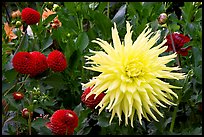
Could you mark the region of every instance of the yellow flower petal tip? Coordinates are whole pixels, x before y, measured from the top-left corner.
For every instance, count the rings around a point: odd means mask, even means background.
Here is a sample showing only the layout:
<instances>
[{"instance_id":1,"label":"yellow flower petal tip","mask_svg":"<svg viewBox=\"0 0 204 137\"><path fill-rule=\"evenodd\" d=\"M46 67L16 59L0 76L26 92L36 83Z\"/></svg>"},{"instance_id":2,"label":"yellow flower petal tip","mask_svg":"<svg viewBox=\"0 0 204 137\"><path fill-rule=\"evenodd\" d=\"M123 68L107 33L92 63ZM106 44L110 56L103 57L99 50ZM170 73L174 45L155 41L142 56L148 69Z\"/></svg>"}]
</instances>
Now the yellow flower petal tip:
<instances>
[{"instance_id":1,"label":"yellow flower petal tip","mask_svg":"<svg viewBox=\"0 0 204 137\"><path fill-rule=\"evenodd\" d=\"M152 32L152 29L149 29L148 25L133 43L132 38L132 34L130 22L126 22L127 33L124 38L124 42L121 43L115 23L112 29L112 33L113 47L112 44L100 39L93 40L92 42L97 43L104 51L91 51L94 55L86 57L87 60L85 69L88 69L93 71L100 72L100 74L92 79L87 83L82 85L86 87L94 86L93 90L88 95L95 94L99 95L101 92L105 92L106 94L97 107L100 107L99 114L104 110L104 108L113 113L110 119L110 124L114 116L117 116L119 119L119 125L122 120L122 115L126 116L124 120L126 126L129 119L133 128L133 121L136 114L141 125L142 116L148 120L149 120L148 116L157 121L157 119L152 111L157 112L160 116L164 116L159 112L158 107L160 106L165 108L166 107L163 103L167 105L176 105L172 102L173 96L177 99L177 94L171 89L175 88L179 88L161 80L162 79L177 79L177 80L185 78L184 74L176 72L180 68L176 67L169 67L165 65L177 56L173 54L165 56L158 56L162 53L165 52L166 48L164 45L166 41L164 40L160 45L155 45L160 37L160 31Z\"/></svg>"}]
</instances>

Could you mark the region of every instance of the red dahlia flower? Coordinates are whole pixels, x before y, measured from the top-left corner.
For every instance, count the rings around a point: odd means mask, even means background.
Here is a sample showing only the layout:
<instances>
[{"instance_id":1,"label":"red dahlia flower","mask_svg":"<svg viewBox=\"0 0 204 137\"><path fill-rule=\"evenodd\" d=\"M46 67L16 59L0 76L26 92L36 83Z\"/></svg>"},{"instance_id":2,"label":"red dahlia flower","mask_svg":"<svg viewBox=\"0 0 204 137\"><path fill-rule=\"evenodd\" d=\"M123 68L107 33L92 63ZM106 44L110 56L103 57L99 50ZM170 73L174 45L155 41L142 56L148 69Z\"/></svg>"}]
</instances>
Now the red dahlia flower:
<instances>
[{"instance_id":1,"label":"red dahlia flower","mask_svg":"<svg viewBox=\"0 0 204 137\"><path fill-rule=\"evenodd\" d=\"M32 60L34 60L32 55L30 54L28 53L30 52L19 52L15 54L12 61L14 69L18 72L22 74L28 74L32 73L32 70L35 66L35 62Z\"/></svg>"},{"instance_id":2,"label":"red dahlia flower","mask_svg":"<svg viewBox=\"0 0 204 137\"><path fill-rule=\"evenodd\" d=\"M74 130L78 125L78 117L76 113L74 111L70 110L61 109L56 111L55 111L51 117L50 120L50 122L46 123L46 126L51 129L52 133L56 135L69 135L73 134Z\"/></svg>"},{"instance_id":3,"label":"red dahlia flower","mask_svg":"<svg viewBox=\"0 0 204 137\"><path fill-rule=\"evenodd\" d=\"M103 92L99 94L96 98L97 99L94 99L95 95L96 94L93 94L86 99L87 94L89 94L92 88L90 87L88 87L83 93L81 97L81 101L88 107L91 109L94 109L103 98L105 96L105 92L104 94Z\"/></svg>"},{"instance_id":4,"label":"red dahlia flower","mask_svg":"<svg viewBox=\"0 0 204 137\"><path fill-rule=\"evenodd\" d=\"M12 61L14 69L18 72L22 74L30 74L31 77L33 77L45 71L48 67L46 59L46 56L43 54L37 51L32 51L34 52L19 52L14 56Z\"/></svg>"},{"instance_id":5,"label":"red dahlia flower","mask_svg":"<svg viewBox=\"0 0 204 137\"><path fill-rule=\"evenodd\" d=\"M13 97L16 101L19 100L23 99L24 98L24 94L20 92L15 92L11 95L13 95Z\"/></svg>"},{"instance_id":6,"label":"red dahlia flower","mask_svg":"<svg viewBox=\"0 0 204 137\"><path fill-rule=\"evenodd\" d=\"M55 72L60 72L65 70L67 66L67 62L65 57L63 53L57 50L52 51L48 56L47 59L48 67Z\"/></svg>"},{"instance_id":7,"label":"red dahlia flower","mask_svg":"<svg viewBox=\"0 0 204 137\"><path fill-rule=\"evenodd\" d=\"M27 8L29 7L25 8L22 10L21 17L24 22L28 25L32 25L38 23L40 20L40 13L37 11L31 8Z\"/></svg>"},{"instance_id":8,"label":"red dahlia flower","mask_svg":"<svg viewBox=\"0 0 204 137\"><path fill-rule=\"evenodd\" d=\"M174 44L177 54L181 54L183 56L187 56L188 54L188 49L189 51L192 47L190 46L185 48L181 48L185 45L184 44L189 42L190 40L191 39L187 36L183 36L185 35L175 32L177 33L173 33L172 36L172 37ZM168 34L166 38L167 40L167 41L165 45L166 45L168 46L168 50L167 48L166 52L173 51L172 42L170 34L169 35Z\"/></svg>"},{"instance_id":9,"label":"red dahlia flower","mask_svg":"<svg viewBox=\"0 0 204 137\"><path fill-rule=\"evenodd\" d=\"M46 56L40 52L36 51L32 51L34 52L30 52L30 53L33 57L35 60L35 67L31 70L33 70L31 74L29 75L34 76L35 76L45 71L48 67L46 59Z\"/></svg>"}]
</instances>

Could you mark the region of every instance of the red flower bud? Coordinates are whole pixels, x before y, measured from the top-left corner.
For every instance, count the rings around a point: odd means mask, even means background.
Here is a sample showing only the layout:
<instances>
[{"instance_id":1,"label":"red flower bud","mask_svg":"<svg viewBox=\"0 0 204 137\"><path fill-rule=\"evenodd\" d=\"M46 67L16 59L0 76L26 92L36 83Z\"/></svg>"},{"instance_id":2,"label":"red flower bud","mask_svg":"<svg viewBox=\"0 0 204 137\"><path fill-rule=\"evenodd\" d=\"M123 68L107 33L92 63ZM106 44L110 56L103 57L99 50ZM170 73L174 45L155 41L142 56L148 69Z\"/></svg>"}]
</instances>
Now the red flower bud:
<instances>
[{"instance_id":1,"label":"red flower bud","mask_svg":"<svg viewBox=\"0 0 204 137\"><path fill-rule=\"evenodd\" d=\"M13 97L16 101L20 100L24 98L24 94L20 92L15 92L11 95L13 95Z\"/></svg>"},{"instance_id":2,"label":"red flower bud","mask_svg":"<svg viewBox=\"0 0 204 137\"><path fill-rule=\"evenodd\" d=\"M27 118L29 118L29 114L30 112L30 117L34 116L33 115L33 112L31 112L26 108L25 108L21 111L22 113L22 117Z\"/></svg>"}]
</instances>

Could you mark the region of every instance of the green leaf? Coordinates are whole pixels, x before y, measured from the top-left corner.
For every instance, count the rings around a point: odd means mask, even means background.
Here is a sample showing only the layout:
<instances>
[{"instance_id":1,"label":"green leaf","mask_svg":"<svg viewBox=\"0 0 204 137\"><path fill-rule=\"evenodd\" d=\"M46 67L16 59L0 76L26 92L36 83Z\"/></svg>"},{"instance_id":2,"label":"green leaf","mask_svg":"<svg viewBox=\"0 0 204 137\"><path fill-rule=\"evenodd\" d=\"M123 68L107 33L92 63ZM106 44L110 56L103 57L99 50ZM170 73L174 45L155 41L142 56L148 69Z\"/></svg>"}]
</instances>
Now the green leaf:
<instances>
[{"instance_id":1,"label":"green leaf","mask_svg":"<svg viewBox=\"0 0 204 137\"><path fill-rule=\"evenodd\" d=\"M76 6L75 2L64 2L65 7L70 11L75 12L76 11L76 7L75 4Z\"/></svg>"},{"instance_id":2,"label":"green leaf","mask_svg":"<svg viewBox=\"0 0 204 137\"><path fill-rule=\"evenodd\" d=\"M127 7L126 4L124 6L123 4L115 15L113 19L110 21L114 22L119 25L123 23L125 21L126 7Z\"/></svg>"},{"instance_id":3,"label":"green leaf","mask_svg":"<svg viewBox=\"0 0 204 137\"><path fill-rule=\"evenodd\" d=\"M202 84L202 68L200 67L195 67L194 70L194 74L196 77L197 82L200 84Z\"/></svg>"},{"instance_id":4,"label":"green leaf","mask_svg":"<svg viewBox=\"0 0 204 137\"><path fill-rule=\"evenodd\" d=\"M3 93L7 90L13 86L13 83L9 83L4 81L2 81L2 93Z\"/></svg>"},{"instance_id":5,"label":"green leaf","mask_svg":"<svg viewBox=\"0 0 204 137\"><path fill-rule=\"evenodd\" d=\"M53 38L52 40L51 35L45 42L45 44L43 44L44 46L42 50L40 51L42 52L46 49L50 47L52 45L53 41Z\"/></svg>"},{"instance_id":6,"label":"green leaf","mask_svg":"<svg viewBox=\"0 0 204 137\"><path fill-rule=\"evenodd\" d=\"M100 2L97 8L97 11L101 13L103 13L104 9L106 8L107 4L106 2Z\"/></svg>"},{"instance_id":7,"label":"green leaf","mask_svg":"<svg viewBox=\"0 0 204 137\"><path fill-rule=\"evenodd\" d=\"M5 96L6 101L7 100L8 100L8 104L13 107L17 110L20 110L21 108L19 102L17 103L13 98L11 94L7 96Z\"/></svg>"},{"instance_id":8,"label":"green leaf","mask_svg":"<svg viewBox=\"0 0 204 137\"><path fill-rule=\"evenodd\" d=\"M85 32L81 32L83 33L80 33L77 39L76 44L78 48L80 51L81 52L87 47L89 43L89 39L87 33Z\"/></svg>"},{"instance_id":9,"label":"green leaf","mask_svg":"<svg viewBox=\"0 0 204 137\"><path fill-rule=\"evenodd\" d=\"M58 14L51 14L53 15L49 15L43 22L43 25L46 25L52 21L57 15Z\"/></svg>"},{"instance_id":10,"label":"green leaf","mask_svg":"<svg viewBox=\"0 0 204 137\"><path fill-rule=\"evenodd\" d=\"M31 127L32 127L38 131L40 131L41 128L46 126L44 125L48 122L50 121L48 119L38 118L31 123Z\"/></svg>"},{"instance_id":11,"label":"green leaf","mask_svg":"<svg viewBox=\"0 0 204 137\"><path fill-rule=\"evenodd\" d=\"M5 72L5 76L8 81L9 82L13 82L15 80L18 73L18 71L17 73L14 69L10 69L12 70L9 70Z\"/></svg>"},{"instance_id":12,"label":"green leaf","mask_svg":"<svg viewBox=\"0 0 204 137\"><path fill-rule=\"evenodd\" d=\"M42 135L52 135L52 133L50 129L46 127L41 127L39 133L37 134Z\"/></svg>"},{"instance_id":13,"label":"green leaf","mask_svg":"<svg viewBox=\"0 0 204 137\"><path fill-rule=\"evenodd\" d=\"M199 66L200 63L201 65L202 59L201 53L199 49L195 47L192 47L193 60L194 62L193 63L195 67Z\"/></svg>"},{"instance_id":14,"label":"green leaf","mask_svg":"<svg viewBox=\"0 0 204 137\"><path fill-rule=\"evenodd\" d=\"M35 110L34 108L34 112L38 113L39 114L43 114L44 116L44 110L40 108L36 108Z\"/></svg>"},{"instance_id":15,"label":"green leaf","mask_svg":"<svg viewBox=\"0 0 204 137\"><path fill-rule=\"evenodd\" d=\"M28 51L28 39L29 37L27 33L26 34L23 38L22 44L21 47L20 47L18 52L21 51Z\"/></svg>"},{"instance_id":16,"label":"green leaf","mask_svg":"<svg viewBox=\"0 0 204 137\"><path fill-rule=\"evenodd\" d=\"M78 104L80 105L77 105L73 111L76 112L76 113L79 117L81 111L85 110L84 109L82 106L82 103Z\"/></svg>"},{"instance_id":17,"label":"green leaf","mask_svg":"<svg viewBox=\"0 0 204 137\"><path fill-rule=\"evenodd\" d=\"M94 13L90 13L94 15L92 17L97 28L98 29L102 32L102 36L106 39L109 39L111 36L111 31L112 23L110 19L108 17L101 13L96 12L92 12Z\"/></svg>"},{"instance_id":18,"label":"green leaf","mask_svg":"<svg viewBox=\"0 0 204 137\"><path fill-rule=\"evenodd\" d=\"M193 20L198 21L202 21L202 9L201 8L199 9L198 10L195 14L195 19Z\"/></svg>"},{"instance_id":19,"label":"green leaf","mask_svg":"<svg viewBox=\"0 0 204 137\"><path fill-rule=\"evenodd\" d=\"M108 127L110 125L109 122L109 118L105 117L106 116L99 115L98 121L97 124L102 127Z\"/></svg>"},{"instance_id":20,"label":"green leaf","mask_svg":"<svg viewBox=\"0 0 204 137\"><path fill-rule=\"evenodd\" d=\"M89 134L90 130L91 132L92 127L85 127L83 128L76 133L76 135L85 135Z\"/></svg>"},{"instance_id":21,"label":"green leaf","mask_svg":"<svg viewBox=\"0 0 204 137\"><path fill-rule=\"evenodd\" d=\"M53 87L58 89L62 89L66 83L63 79L62 75L59 73L55 73L47 77L43 80L44 82L44 83L48 84Z\"/></svg>"}]
</instances>

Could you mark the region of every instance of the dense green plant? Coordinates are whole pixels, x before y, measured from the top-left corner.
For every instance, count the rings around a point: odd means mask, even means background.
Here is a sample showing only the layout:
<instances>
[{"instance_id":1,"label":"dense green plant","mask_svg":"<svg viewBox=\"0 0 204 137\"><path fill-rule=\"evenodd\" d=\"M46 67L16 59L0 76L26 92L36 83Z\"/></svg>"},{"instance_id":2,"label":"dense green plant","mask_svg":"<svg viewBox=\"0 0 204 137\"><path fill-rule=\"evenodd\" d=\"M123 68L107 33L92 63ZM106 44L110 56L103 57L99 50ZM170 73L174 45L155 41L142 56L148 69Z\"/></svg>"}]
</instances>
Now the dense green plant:
<instances>
[{"instance_id":1,"label":"dense green plant","mask_svg":"<svg viewBox=\"0 0 204 137\"><path fill-rule=\"evenodd\" d=\"M182 2L178 4L171 2L34 2L4 2L2 6L2 107L2 134L6 135L29 134L35 135L40 134L40 135L51 134L50 130L43 125L50 120L47 118L32 119L42 114L51 116L56 110L64 108L74 110L77 114L79 118L78 126L75 130L74 135L151 135L160 134L164 135L171 134L202 134L202 108L200 112L200 106L202 103L202 42L202 2ZM133 27L133 40L135 40L148 23L152 29L162 31L162 36L158 42L161 42L166 35L173 32L178 32L187 35L191 38L190 42L184 45L192 47L187 56L178 55L177 60L172 61L167 65L178 65L178 60L180 66L187 76L185 80L176 81L172 80L168 81L183 88L175 91L179 97L176 101L178 106L171 106L165 109L161 108L160 111L164 114L164 118L158 117L159 122L142 120L143 124L141 126L137 120L134 121L134 128L125 125L123 120L119 127L117 118L114 118L110 126L109 121L111 115L108 111L98 115L98 110L92 110L86 107L81 101L81 96L83 91L81 83L85 83L98 73L84 69L85 62L84 55L90 55L90 50L101 50L99 46L91 42L98 37L111 43L111 29L113 26L113 22L116 22L120 37L123 38L126 32L125 22L129 20ZM60 50L65 56L69 66L62 72L54 72L49 69L37 76L32 78L24 74L17 73L12 66L12 59L15 54L20 51L38 51L47 56L52 50ZM42 18L37 25L30 25L33 35L25 31L28 26L23 24L23 32L16 24L17 21L21 21L21 18L12 18L10 13L18 9L21 11L26 7L31 7L37 10L42 16L44 8L53 9L53 4L58 4L59 7L54 9L57 13L51 15L43 21ZM17 38L10 41L4 30L4 26L7 21L10 26L16 26L13 31ZM167 13L168 19L166 25L160 25L157 19L161 13ZM21 111L24 107L33 112L33 118L27 118L22 117ZM13 100L12 92L20 91L24 94L24 98L19 101ZM55 29L50 24L56 16L63 25Z\"/></svg>"}]
</instances>

